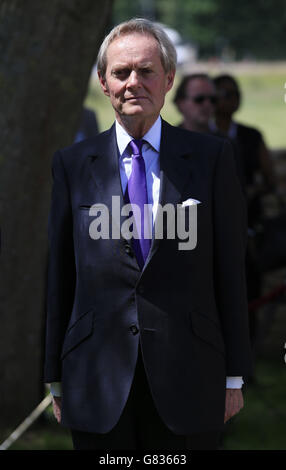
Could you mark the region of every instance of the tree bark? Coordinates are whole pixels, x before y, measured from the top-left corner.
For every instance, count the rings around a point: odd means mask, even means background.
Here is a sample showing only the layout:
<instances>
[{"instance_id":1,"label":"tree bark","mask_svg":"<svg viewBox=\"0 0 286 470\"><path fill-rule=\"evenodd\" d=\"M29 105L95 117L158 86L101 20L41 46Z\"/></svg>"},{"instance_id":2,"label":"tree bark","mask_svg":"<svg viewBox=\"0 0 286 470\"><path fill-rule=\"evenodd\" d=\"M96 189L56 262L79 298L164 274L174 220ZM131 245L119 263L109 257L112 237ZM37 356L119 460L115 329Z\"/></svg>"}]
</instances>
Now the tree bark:
<instances>
[{"instance_id":1,"label":"tree bark","mask_svg":"<svg viewBox=\"0 0 286 470\"><path fill-rule=\"evenodd\" d=\"M90 76L112 7L112 0L99 1L89 0L52 0L45 2L34 0L0 0L0 130L1 136L0 159L0 179L1 197L0 222L2 239L0 297L1 332L0 361L0 428L12 428L30 413L43 397L41 383L44 340L43 336L47 247L47 224L49 208L51 180L51 159L55 150L72 143Z\"/></svg>"}]
</instances>

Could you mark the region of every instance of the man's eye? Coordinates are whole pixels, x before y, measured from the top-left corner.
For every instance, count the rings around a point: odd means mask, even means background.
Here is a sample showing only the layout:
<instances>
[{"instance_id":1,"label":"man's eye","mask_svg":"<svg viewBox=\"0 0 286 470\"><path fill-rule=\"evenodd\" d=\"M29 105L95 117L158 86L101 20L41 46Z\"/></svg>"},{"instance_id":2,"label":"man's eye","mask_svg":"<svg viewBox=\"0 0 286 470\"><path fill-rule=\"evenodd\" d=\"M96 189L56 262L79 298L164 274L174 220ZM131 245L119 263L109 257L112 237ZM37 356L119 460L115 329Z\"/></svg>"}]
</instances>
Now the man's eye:
<instances>
[{"instance_id":1,"label":"man's eye","mask_svg":"<svg viewBox=\"0 0 286 470\"><path fill-rule=\"evenodd\" d=\"M124 69L120 70L117 70L113 71L113 74L116 78L123 79L128 77L130 72L129 71L128 69Z\"/></svg>"}]
</instances>

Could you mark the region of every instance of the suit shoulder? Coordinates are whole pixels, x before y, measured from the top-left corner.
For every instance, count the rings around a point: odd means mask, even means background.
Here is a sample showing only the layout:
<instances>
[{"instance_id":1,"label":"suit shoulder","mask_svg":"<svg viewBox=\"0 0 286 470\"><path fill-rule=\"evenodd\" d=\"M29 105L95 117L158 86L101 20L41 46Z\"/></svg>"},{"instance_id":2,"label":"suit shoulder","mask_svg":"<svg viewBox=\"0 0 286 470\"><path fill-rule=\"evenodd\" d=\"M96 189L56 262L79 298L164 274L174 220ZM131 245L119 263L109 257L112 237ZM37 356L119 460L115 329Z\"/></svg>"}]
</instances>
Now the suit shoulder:
<instances>
[{"instance_id":1,"label":"suit shoulder","mask_svg":"<svg viewBox=\"0 0 286 470\"><path fill-rule=\"evenodd\" d=\"M260 130L251 126L245 125L246 124L237 123L237 127L238 133L246 138L262 139L262 134Z\"/></svg>"},{"instance_id":2,"label":"suit shoulder","mask_svg":"<svg viewBox=\"0 0 286 470\"><path fill-rule=\"evenodd\" d=\"M221 151L222 147L227 140L227 139L222 136L218 136L213 134L203 133L196 132L184 129L180 127L173 126L167 123L166 130L168 133L172 135L173 139L182 142L184 142L184 146L188 147L189 146L192 150L200 153L217 154L217 152Z\"/></svg>"},{"instance_id":3,"label":"suit shoulder","mask_svg":"<svg viewBox=\"0 0 286 470\"><path fill-rule=\"evenodd\" d=\"M105 131L101 133L96 136L86 139L63 148L58 151L62 156L65 165L70 166L79 162L86 157L96 155L99 151L102 146L111 138L112 126L110 129Z\"/></svg>"}]
</instances>

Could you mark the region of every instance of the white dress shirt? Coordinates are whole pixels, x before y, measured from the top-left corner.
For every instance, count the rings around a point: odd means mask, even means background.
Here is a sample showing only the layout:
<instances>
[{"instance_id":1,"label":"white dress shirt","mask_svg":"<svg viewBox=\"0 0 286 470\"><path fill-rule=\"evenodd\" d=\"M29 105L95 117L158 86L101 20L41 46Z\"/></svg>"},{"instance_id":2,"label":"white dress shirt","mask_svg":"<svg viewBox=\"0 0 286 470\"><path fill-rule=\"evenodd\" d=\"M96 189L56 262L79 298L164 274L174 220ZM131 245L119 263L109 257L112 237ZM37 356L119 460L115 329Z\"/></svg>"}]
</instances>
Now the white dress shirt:
<instances>
[{"instance_id":1,"label":"white dress shirt","mask_svg":"<svg viewBox=\"0 0 286 470\"><path fill-rule=\"evenodd\" d=\"M154 223L158 207L160 187L160 172L159 157L161 133L161 120L160 115L156 121L142 139L144 142L142 148L142 154L145 164L147 190L148 204L152 206L152 227ZM128 145L133 139L121 125L116 120L116 135L119 152L119 165L122 189L124 194L126 190L127 184L131 174L132 166L132 160L131 151Z\"/></svg>"},{"instance_id":2,"label":"white dress shirt","mask_svg":"<svg viewBox=\"0 0 286 470\"><path fill-rule=\"evenodd\" d=\"M152 226L154 223L158 206L160 189L160 171L159 158L162 121L160 115L153 125L142 138L144 141L142 148L142 154L145 163L147 190L148 202L152 207ZM124 194L127 186L128 180L131 174L132 164L132 159L131 152L128 146L133 137L129 135L125 129L116 121L115 124L117 144L119 151L119 167L123 194ZM242 377L226 377L226 388L241 388L243 383ZM61 388L60 383L56 382L51 384L51 393L55 396L61 396Z\"/></svg>"}]
</instances>

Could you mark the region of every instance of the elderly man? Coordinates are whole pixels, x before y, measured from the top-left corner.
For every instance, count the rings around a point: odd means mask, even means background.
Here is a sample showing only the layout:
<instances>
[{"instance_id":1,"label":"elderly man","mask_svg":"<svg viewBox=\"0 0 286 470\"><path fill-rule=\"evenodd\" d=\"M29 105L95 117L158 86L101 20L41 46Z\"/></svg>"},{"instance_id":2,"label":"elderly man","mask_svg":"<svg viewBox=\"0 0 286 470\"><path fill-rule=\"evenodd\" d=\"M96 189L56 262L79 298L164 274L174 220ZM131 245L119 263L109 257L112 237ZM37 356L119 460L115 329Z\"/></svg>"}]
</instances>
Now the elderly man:
<instances>
[{"instance_id":1,"label":"elderly man","mask_svg":"<svg viewBox=\"0 0 286 470\"><path fill-rule=\"evenodd\" d=\"M195 73L184 77L178 87L174 98L174 102L180 112L183 116L183 120L180 126L188 130L197 132L210 133L210 121L214 114L214 108L216 101L216 90L214 84L207 74L201 73Z\"/></svg>"},{"instance_id":2,"label":"elderly man","mask_svg":"<svg viewBox=\"0 0 286 470\"><path fill-rule=\"evenodd\" d=\"M53 189L49 227L50 251L45 376L45 382L52 383L55 415L60 422L71 429L75 449L215 449L225 422L244 406L241 389L243 375L249 373L250 353L244 271L245 229L245 210L229 144L223 140L173 127L159 117L166 94L173 86L176 63L175 50L164 32L153 23L143 19L133 19L114 28L102 44L98 58L98 74L102 90L109 98L115 112L115 123L108 131L55 153L53 164ZM182 245L181 231L173 229L183 214L184 224L197 234L194 243ZM161 209L172 207L166 219ZM131 208L131 218L126 218Z\"/></svg>"}]
</instances>

